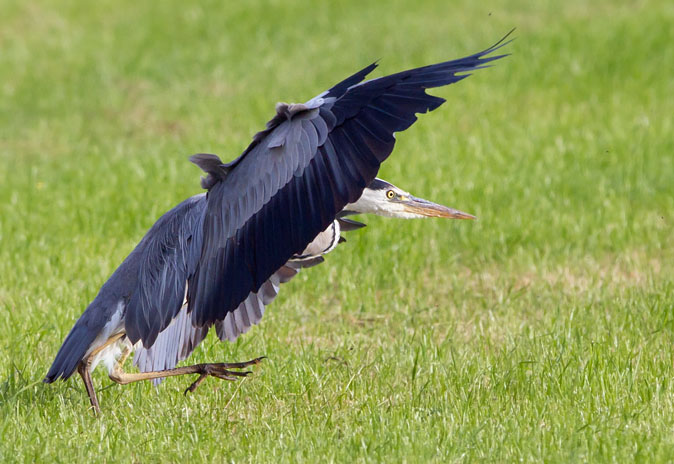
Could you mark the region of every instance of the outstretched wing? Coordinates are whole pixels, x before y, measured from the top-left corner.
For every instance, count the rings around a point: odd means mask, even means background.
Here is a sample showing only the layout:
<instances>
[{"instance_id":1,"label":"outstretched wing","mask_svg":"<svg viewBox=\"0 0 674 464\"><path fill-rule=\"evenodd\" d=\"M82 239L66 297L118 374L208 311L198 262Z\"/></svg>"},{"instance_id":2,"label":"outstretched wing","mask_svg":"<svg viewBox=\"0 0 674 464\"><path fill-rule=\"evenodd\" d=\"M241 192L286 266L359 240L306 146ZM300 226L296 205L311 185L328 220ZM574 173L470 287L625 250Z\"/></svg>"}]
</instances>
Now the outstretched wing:
<instances>
[{"instance_id":1,"label":"outstretched wing","mask_svg":"<svg viewBox=\"0 0 674 464\"><path fill-rule=\"evenodd\" d=\"M257 135L249 148L223 171L217 181L209 183L208 203L203 225L204 240L196 272L189 279L188 300L194 326L207 326L226 319L251 293L255 293L289 258L300 252L333 221L346 204L357 200L366 186L374 179L381 164L390 154L395 142L393 134L406 129L416 121L416 114L432 110L444 103L443 99L426 94L425 89L451 84L467 77L467 73L503 56L486 57L502 45L494 46L468 57L415 69L363 82L364 76L373 69L372 65L305 104L277 106L277 114L264 131Z\"/></svg>"}]
</instances>

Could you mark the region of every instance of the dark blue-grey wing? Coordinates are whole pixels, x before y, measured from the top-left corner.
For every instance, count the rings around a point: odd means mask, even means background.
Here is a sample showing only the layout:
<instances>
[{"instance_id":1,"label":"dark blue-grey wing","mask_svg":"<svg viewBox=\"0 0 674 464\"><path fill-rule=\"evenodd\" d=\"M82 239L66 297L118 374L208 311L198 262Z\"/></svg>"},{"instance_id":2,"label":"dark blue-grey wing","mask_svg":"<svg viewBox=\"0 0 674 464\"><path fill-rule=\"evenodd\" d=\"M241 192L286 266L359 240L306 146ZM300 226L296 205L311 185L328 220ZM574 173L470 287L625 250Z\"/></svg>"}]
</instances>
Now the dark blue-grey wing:
<instances>
[{"instance_id":1,"label":"dark blue-grey wing","mask_svg":"<svg viewBox=\"0 0 674 464\"><path fill-rule=\"evenodd\" d=\"M306 169L320 146L325 144L330 129L322 115L324 111L321 106L284 105L277 108L280 115L285 114L285 120L254 144L221 181L212 186L208 193L208 205L203 225L204 239L201 257L195 274L189 281L188 298L195 325L204 326L225 318L227 312L234 310L250 293L258 290L263 283L293 255L300 252L333 219L310 219L314 222L305 226L299 223L289 226L288 214L305 208L305 197L297 191L289 192L293 197L284 197L288 203L279 202L283 189L305 179ZM274 240L290 235L290 242L280 249L275 249ZM324 220L326 225L312 233ZM227 307L223 311L214 308Z\"/></svg>"},{"instance_id":2,"label":"dark blue-grey wing","mask_svg":"<svg viewBox=\"0 0 674 464\"><path fill-rule=\"evenodd\" d=\"M498 48L498 44L484 51L464 58L415 69L351 85L345 90L337 84L333 96L329 91L303 105L282 105L277 108L277 115L226 175L209 190L207 210L204 221L204 240L199 266L189 282L188 299L195 326L206 326L225 319L252 292L256 292L264 282L292 256L298 253L334 220L345 205L358 199L367 185L374 179L381 164L391 153L395 140L392 134L407 129L416 119L416 114L436 109L445 100L426 94L425 89L451 84L467 77L467 73L503 56L485 57Z\"/></svg>"},{"instance_id":3,"label":"dark blue-grey wing","mask_svg":"<svg viewBox=\"0 0 674 464\"><path fill-rule=\"evenodd\" d=\"M205 194L201 194L186 200L162 216L148 232L139 245L140 261L138 268L137 282L128 302L125 317L125 331L132 343L142 340L143 346L148 347L152 346L158 334L165 330L177 315L185 299L186 285L189 275L195 271L202 247L201 229L207 203Z\"/></svg>"},{"instance_id":4,"label":"dark blue-grey wing","mask_svg":"<svg viewBox=\"0 0 674 464\"><path fill-rule=\"evenodd\" d=\"M247 332L252 326L258 324L264 314L265 309L279 293L280 285L291 280L301 269L313 266L325 261L319 256L312 259L298 261L291 260L278 270L255 292L251 292L245 300L235 309L227 314L224 320L216 321L215 326L218 337L223 341L228 340L233 342L242 334Z\"/></svg>"},{"instance_id":5,"label":"dark blue-grey wing","mask_svg":"<svg viewBox=\"0 0 674 464\"><path fill-rule=\"evenodd\" d=\"M136 349L133 362L141 372L159 371L173 368L181 361L189 357L194 350L206 337L209 331L209 327L196 327L192 325L191 316L185 303L176 316L165 329L158 334L154 343L147 348L141 344ZM216 322L215 328L219 338L223 341L228 340L232 342L236 340L240 334L247 332L252 326L258 324L262 318L266 306L270 304L278 294L281 284L289 281L303 268L314 264L319 261L296 262L289 261L272 275L256 292L251 292L245 300L233 311L227 314L224 320ZM152 382L156 385L164 379L156 379ZM320 257L316 258L321 261Z\"/></svg>"}]
</instances>

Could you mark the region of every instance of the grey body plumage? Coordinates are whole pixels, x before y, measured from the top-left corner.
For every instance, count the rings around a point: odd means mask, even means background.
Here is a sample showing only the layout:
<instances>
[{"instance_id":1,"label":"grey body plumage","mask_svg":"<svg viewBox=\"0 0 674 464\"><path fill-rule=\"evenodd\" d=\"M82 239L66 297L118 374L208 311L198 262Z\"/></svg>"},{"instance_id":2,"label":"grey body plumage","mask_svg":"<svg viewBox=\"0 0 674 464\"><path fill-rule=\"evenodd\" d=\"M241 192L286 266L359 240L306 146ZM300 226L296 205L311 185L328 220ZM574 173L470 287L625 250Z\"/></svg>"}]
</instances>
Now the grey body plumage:
<instances>
[{"instance_id":1,"label":"grey body plumage","mask_svg":"<svg viewBox=\"0 0 674 464\"><path fill-rule=\"evenodd\" d=\"M346 217L351 214L375 214L392 217L441 217L467 219L474 217L415 197L376 177L380 165L393 151L395 132L403 131L416 121L416 114L434 110L445 100L427 94L424 89L448 85L467 77L467 73L503 56L486 56L504 45L501 41L485 51L463 58L366 81L362 79L377 66L371 65L304 104L278 104L276 114L238 159L224 164L216 155L198 154L190 159L206 173L201 186L209 191L186 200L162 216L108 280L66 338L44 382L70 377L77 369L82 376L95 409L99 409L89 374L99 361L106 361L112 379L122 383L188 373L200 373L190 392L209 374L223 379L245 374L231 370L258 362L174 367L195 349L213 326L221 340L234 340L261 320L266 306L277 296L281 284L287 282L302 269L323 262L323 255L335 249L343 231L358 229L363 225ZM131 350L135 350L134 362L144 374L125 374L120 368Z\"/></svg>"}]
</instances>

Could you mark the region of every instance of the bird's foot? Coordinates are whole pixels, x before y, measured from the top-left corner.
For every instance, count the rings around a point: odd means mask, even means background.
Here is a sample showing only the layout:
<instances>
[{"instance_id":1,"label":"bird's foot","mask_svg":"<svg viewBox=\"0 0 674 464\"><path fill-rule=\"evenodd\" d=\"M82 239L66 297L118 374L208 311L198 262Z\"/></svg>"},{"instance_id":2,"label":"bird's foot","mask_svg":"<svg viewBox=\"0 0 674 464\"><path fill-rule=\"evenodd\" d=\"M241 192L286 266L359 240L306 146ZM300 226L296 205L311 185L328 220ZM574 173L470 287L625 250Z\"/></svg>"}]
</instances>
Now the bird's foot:
<instances>
[{"instance_id":1,"label":"bird's foot","mask_svg":"<svg viewBox=\"0 0 674 464\"><path fill-rule=\"evenodd\" d=\"M259 364L266 357L262 356L249 361L232 363L211 363L199 364L195 366L197 369L196 373L199 373L199 377L184 391L184 394L193 393L206 377L211 376L224 380L233 381L240 377L245 377L251 374L253 371L244 371L230 370L233 369L242 369L250 366Z\"/></svg>"}]
</instances>

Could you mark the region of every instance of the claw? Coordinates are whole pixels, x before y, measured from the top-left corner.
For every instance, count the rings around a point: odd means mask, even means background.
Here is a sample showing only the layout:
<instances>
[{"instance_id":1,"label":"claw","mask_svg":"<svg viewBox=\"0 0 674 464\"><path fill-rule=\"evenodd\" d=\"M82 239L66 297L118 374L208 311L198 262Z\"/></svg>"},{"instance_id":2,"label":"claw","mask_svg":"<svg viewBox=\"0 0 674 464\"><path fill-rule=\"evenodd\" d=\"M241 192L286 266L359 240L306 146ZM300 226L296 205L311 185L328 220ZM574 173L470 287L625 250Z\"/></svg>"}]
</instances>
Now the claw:
<instances>
[{"instance_id":1,"label":"claw","mask_svg":"<svg viewBox=\"0 0 674 464\"><path fill-rule=\"evenodd\" d=\"M196 389L203 381L208 375L209 374L202 373L198 378L198 379L191 384L184 392L184 395L187 396L187 393L193 393Z\"/></svg>"},{"instance_id":2,"label":"claw","mask_svg":"<svg viewBox=\"0 0 674 464\"><path fill-rule=\"evenodd\" d=\"M251 374L252 374L252 371L245 371L241 372L224 370L225 374L223 375L230 375L240 377L246 377Z\"/></svg>"}]
</instances>

